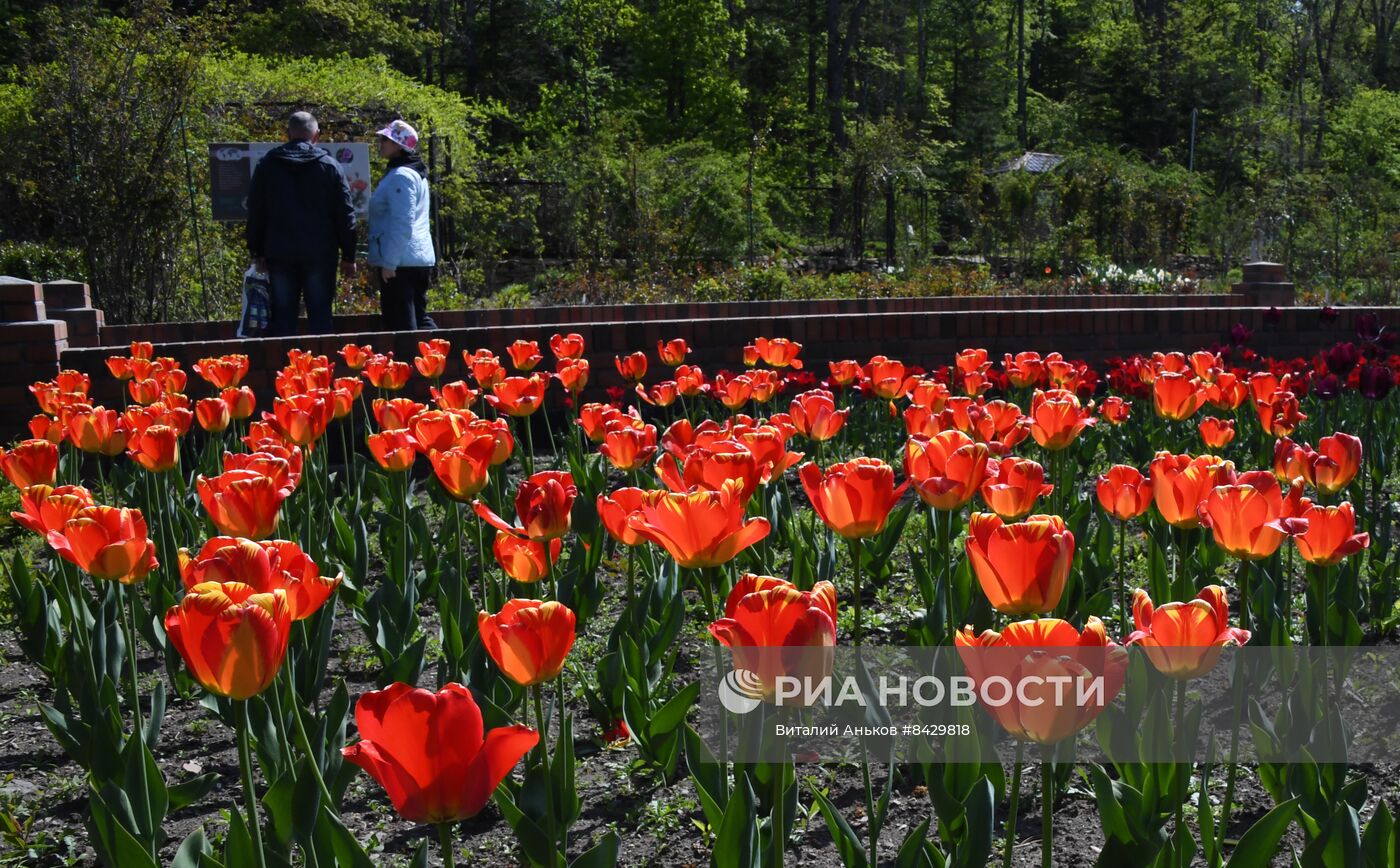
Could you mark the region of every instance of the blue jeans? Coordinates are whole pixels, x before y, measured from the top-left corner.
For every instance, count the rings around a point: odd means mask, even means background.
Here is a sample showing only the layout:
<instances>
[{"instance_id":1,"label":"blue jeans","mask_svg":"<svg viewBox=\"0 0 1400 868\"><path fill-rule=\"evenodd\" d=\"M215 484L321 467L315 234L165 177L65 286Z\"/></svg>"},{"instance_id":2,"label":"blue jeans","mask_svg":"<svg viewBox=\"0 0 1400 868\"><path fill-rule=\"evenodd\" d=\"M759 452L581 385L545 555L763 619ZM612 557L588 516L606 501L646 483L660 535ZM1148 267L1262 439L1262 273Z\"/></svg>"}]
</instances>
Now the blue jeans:
<instances>
[{"instance_id":1,"label":"blue jeans","mask_svg":"<svg viewBox=\"0 0 1400 868\"><path fill-rule=\"evenodd\" d=\"M278 261L268 260L270 290L270 313L268 336L290 336L298 333L297 325L303 298L305 302L307 318L307 332L313 334L325 334L333 331L331 312L336 283L336 262L332 256L321 262Z\"/></svg>"}]
</instances>

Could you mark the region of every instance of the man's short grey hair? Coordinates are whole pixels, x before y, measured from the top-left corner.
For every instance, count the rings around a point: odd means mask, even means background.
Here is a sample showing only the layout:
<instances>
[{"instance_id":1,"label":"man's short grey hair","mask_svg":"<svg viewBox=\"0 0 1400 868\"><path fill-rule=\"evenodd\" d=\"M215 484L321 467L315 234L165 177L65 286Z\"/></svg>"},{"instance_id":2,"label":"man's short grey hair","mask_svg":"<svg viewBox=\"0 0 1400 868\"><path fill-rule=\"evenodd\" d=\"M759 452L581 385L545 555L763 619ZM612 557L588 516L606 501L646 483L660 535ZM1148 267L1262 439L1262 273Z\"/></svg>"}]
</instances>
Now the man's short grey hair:
<instances>
[{"instance_id":1,"label":"man's short grey hair","mask_svg":"<svg viewBox=\"0 0 1400 868\"><path fill-rule=\"evenodd\" d=\"M318 132L319 128L317 120L310 112L298 111L291 114L287 123L287 132L288 138L296 140L310 138Z\"/></svg>"}]
</instances>

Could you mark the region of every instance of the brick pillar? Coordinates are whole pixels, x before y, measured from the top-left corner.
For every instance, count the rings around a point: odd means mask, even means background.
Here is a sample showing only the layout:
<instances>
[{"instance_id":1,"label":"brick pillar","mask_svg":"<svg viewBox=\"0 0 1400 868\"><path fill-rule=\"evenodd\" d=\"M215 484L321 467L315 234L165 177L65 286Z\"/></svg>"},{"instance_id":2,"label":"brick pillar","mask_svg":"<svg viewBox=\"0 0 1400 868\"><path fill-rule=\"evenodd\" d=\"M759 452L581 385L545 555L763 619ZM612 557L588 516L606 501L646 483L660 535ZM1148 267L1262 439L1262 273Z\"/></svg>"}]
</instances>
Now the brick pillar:
<instances>
[{"instance_id":1,"label":"brick pillar","mask_svg":"<svg viewBox=\"0 0 1400 868\"><path fill-rule=\"evenodd\" d=\"M1254 262L1243 265L1243 281L1232 285L1232 294L1251 296L1256 307L1293 307L1296 303L1296 294L1293 282L1287 282L1283 264L1265 262Z\"/></svg>"},{"instance_id":2,"label":"brick pillar","mask_svg":"<svg viewBox=\"0 0 1400 868\"><path fill-rule=\"evenodd\" d=\"M28 387L36 381L52 379L60 369L60 354L68 345L68 325L62 320L49 318L43 288L40 284L11 277L0 276L0 373L0 403L11 411L0 425L0 434L18 434L31 414L38 411Z\"/></svg>"},{"instance_id":3,"label":"brick pillar","mask_svg":"<svg viewBox=\"0 0 1400 868\"><path fill-rule=\"evenodd\" d=\"M69 347L91 347L100 345L100 333L105 324L103 311L92 308L90 289L87 284L68 280L51 281L43 285L43 300L51 317L67 323Z\"/></svg>"}]
</instances>

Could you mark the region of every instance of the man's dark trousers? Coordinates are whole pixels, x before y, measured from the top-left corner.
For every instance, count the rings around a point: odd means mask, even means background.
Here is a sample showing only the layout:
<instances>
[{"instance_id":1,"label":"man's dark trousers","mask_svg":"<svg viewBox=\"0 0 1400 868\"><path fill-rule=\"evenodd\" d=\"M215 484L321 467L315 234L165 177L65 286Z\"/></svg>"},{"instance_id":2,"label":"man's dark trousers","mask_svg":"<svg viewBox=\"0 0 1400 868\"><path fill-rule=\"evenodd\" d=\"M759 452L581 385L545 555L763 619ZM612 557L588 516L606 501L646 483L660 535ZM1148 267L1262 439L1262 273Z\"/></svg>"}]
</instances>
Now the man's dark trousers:
<instances>
[{"instance_id":1,"label":"man's dark trousers","mask_svg":"<svg viewBox=\"0 0 1400 868\"><path fill-rule=\"evenodd\" d=\"M298 333L297 323L303 299L305 303L307 318L307 332L311 334L325 334L333 331L331 311L336 285L336 263L333 256L321 262L286 260L282 261L268 260L271 304L268 336L290 336Z\"/></svg>"}]
</instances>

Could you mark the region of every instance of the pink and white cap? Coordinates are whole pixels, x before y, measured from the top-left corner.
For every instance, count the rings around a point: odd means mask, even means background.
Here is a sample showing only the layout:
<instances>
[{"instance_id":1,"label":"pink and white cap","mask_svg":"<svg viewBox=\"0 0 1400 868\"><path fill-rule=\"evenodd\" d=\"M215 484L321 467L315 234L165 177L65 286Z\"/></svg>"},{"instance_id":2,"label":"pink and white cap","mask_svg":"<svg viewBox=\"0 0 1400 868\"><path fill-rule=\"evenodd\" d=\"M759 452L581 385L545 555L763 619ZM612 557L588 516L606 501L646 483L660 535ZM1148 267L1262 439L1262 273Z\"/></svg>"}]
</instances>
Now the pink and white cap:
<instances>
[{"instance_id":1,"label":"pink and white cap","mask_svg":"<svg viewBox=\"0 0 1400 868\"><path fill-rule=\"evenodd\" d=\"M378 131L377 135L387 138L409 151L416 151L418 144L418 135L415 129L403 120L397 118L384 128Z\"/></svg>"}]
</instances>

